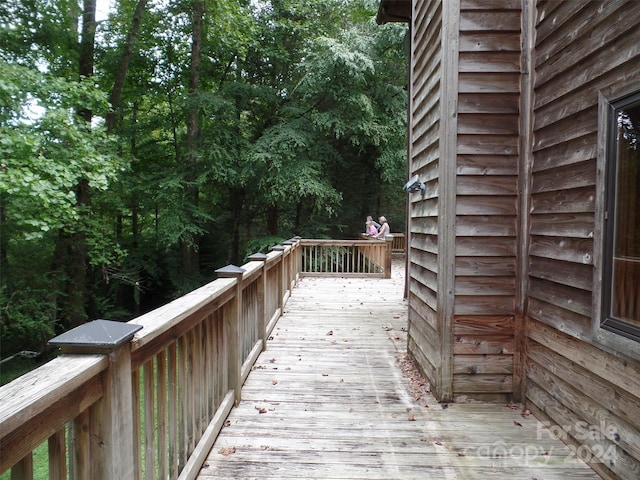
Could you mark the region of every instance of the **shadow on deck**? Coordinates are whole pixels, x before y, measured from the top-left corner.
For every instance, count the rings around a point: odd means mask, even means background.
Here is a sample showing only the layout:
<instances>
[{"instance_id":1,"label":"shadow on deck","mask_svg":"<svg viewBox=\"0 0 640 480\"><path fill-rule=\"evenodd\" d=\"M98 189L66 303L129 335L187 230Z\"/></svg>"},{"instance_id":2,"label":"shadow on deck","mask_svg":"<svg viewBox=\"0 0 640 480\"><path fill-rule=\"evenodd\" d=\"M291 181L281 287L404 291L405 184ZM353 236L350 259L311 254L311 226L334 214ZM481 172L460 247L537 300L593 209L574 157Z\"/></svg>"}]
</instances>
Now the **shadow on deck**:
<instances>
[{"instance_id":1,"label":"shadow on deck","mask_svg":"<svg viewBox=\"0 0 640 480\"><path fill-rule=\"evenodd\" d=\"M462 404L443 405L436 402L406 356L407 305L403 299L404 270L402 261L395 260L392 279L324 278L304 277L294 291L268 342L267 350L260 355L242 390L242 403L232 410L199 475L199 479L403 479L596 479L600 478L540 422L522 410L522 405Z\"/></svg>"}]
</instances>

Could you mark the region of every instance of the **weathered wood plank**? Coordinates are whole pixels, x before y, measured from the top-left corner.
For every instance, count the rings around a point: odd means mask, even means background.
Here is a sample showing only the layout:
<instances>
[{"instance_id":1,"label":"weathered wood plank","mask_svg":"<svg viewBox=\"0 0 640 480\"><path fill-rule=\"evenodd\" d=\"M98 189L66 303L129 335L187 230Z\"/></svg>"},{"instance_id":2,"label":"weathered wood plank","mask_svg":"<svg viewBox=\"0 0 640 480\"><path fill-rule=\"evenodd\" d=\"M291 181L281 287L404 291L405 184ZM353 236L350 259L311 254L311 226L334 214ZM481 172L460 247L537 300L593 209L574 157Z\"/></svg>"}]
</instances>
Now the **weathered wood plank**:
<instances>
[{"instance_id":1,"label":"weathered wood plank","mask_svg":"<svg viewBox=\"0 0 640 480\"><path fill-rule=\"evenodd\" d=\"M266 351L260 355L243 388L242 401L230 414L198 476L200 480L231 478L409 479L520 479L543 478L547 480L598 479L594 473L571 455L571 451L553 436L530 415L521 415L522 406L498 404L438 404L428 392L430 386L400 367L405 365L406 344L413 345L407 334L407 310L402 296L404 280L396 277L388 280L304 277L294 291L283 315L274 329ZM502 392L512 385L509 354L494 355L460 355L454 364L454 381L468 390L486 382ZM487 324L509 326L508 317L485 317ZM512 335L504 335L504 342L494 336L492 340L502 348L511 341ZM435 333L424 320L424 334L430 336Z\"/></svg>"}]
</instances>

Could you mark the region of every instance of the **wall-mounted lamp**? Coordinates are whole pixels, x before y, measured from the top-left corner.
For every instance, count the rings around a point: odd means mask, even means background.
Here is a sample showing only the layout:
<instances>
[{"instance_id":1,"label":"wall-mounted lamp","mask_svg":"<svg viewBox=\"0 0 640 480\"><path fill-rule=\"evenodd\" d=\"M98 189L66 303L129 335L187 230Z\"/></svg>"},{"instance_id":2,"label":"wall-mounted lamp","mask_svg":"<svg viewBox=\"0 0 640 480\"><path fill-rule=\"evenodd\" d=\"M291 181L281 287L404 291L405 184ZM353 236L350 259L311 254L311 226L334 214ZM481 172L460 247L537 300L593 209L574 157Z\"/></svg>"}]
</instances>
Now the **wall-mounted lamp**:
<instances>
[{"instance_id":1,"label":"wall-mounted lamp","mask_svg":"<svg viewBox=\"0 0 640 480\"><path fill-rule=\"evenodd\" d=\"M409 193L413 193L421 191L424 196L426 189L425 183L420 182L419 175L415 175L405 184L404 188L405 192Z\"/></svg>"}]
</instances>

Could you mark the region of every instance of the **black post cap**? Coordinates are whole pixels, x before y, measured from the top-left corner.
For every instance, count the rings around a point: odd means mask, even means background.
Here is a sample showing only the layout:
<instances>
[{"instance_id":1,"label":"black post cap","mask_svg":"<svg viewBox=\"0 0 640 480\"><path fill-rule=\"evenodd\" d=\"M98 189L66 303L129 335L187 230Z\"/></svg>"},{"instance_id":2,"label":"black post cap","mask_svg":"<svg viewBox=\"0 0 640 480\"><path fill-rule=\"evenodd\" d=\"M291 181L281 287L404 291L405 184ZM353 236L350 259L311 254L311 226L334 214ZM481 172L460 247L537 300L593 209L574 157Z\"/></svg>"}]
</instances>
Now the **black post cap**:
<instances>
[{"instance_id":1,"label":"black post cap","mask_svg":"<svg viewBox=\"0 0 640 480\"><path fill-rule=\"evenodd\" d=\"M132 324L108 320L99 319L83 324L49 340L49 344L60 348L63 353L77 353L81 354L102 353L110 352L121 345L131 340L136 332L143 328L141 325Z\"/></svg>"}]
</instances>

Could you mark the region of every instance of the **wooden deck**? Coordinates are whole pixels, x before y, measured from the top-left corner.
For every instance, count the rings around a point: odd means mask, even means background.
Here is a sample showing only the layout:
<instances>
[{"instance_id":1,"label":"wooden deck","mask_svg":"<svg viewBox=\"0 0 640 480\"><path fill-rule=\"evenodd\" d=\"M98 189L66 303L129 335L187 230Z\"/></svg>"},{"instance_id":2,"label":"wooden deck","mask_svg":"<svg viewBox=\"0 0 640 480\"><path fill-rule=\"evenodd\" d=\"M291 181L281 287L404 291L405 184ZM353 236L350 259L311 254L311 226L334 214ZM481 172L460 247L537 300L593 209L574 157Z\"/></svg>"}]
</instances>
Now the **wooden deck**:
<instances>
[{"instance_id":1,"label":"wooden deck","mask_svg":"<svg viewBox=\"0 0 640 480\"><path fill-rule=\"evenodd\" d=\"M199 480L228 479L468 479L537 479L541 480L600 479L569 448L519 405L457 404L442 405L437 403L406 360L407 305L402 299L404 284L402 263L394 263L392 279L303 278L289 300L285 313L274 329L266 351L261 354L242 391L242 402L230 415L199 474Z\"/></svg>"}]
</instances>

